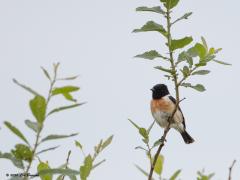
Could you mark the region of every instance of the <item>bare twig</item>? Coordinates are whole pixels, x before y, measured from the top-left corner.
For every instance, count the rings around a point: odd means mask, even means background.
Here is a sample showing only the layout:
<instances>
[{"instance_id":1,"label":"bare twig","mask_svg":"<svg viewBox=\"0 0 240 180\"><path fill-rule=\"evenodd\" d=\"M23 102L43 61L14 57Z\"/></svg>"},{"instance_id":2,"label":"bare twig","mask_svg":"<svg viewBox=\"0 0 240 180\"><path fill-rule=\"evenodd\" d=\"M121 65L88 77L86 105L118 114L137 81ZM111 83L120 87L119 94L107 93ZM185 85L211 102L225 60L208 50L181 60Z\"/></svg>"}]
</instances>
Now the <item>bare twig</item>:
<instances>
[{"instance_id":1,"label":"bare twig","mask_svg":"<svg viewBox=\"0 0 240 180\"><path fill-rule=\"evenodd\" d=\"M65 169L68 169L68 166L71 153L71 149L68 153L66 161L66 165ZM64 174L62 177L62 180L64 180L65 176Z\"/></svg>"},{"instance_id":2,"label":"bare twig","mask_svg":"<svg viewBox=\"0 0 240 180\"><path fill-rule=\"evenodd\" d=\"M236 160L234 160L232 164L229 168L229 173L228 180L231 180L232 178L232 170L236 162Z\"/></svg>"},{"instance_id":3,"label":"bare twig","mask_svg":"<svg viewBox=\"0 0 240 180\"><path fill-rule=\"evenodd\" d=\"M152 180L152 177L155 166L159 155L164 145L164 143L166 139L167 133L169 132L170 128L170 122L167 127L164 131L164 133L162 137L161 138L161 144L160 144L158 149L154 157L154 159L150 169L150 172L148 176L148 180Z\"/></svg>"},{"instance_id":4,"label":"bare twig","mask_svg":"<svg viewBox=\"0 0 240 180\"><path fill-rule=\"evenodd\" d=\"M180 103L186 99L185 97L178 102Z\"/></svg>"}]
</instances>

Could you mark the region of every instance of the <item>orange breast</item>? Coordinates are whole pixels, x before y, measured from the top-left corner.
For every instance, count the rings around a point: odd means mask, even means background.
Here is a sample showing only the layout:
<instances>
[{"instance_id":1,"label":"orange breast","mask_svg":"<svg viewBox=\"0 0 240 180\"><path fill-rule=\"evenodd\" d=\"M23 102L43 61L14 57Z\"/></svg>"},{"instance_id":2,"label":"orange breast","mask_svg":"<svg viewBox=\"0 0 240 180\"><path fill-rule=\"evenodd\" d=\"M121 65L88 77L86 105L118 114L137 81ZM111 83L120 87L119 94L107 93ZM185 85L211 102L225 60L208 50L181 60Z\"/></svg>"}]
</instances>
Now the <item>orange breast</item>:
<instances>
[{"instance_id":1,"label":"orange breast","mask_svg":"<svg viewBox=\"0 0 240 180\"><path fill-rule=\"evenodd\" d=\"M168 100L168 98L160 98L162 99L154 100L154 98L151 102L151 109L152 113L159 111L165 112L169 112L169 113L173 112L174 108L174 104L170 102L172 101Z\"/></svg>"}]
</instances>

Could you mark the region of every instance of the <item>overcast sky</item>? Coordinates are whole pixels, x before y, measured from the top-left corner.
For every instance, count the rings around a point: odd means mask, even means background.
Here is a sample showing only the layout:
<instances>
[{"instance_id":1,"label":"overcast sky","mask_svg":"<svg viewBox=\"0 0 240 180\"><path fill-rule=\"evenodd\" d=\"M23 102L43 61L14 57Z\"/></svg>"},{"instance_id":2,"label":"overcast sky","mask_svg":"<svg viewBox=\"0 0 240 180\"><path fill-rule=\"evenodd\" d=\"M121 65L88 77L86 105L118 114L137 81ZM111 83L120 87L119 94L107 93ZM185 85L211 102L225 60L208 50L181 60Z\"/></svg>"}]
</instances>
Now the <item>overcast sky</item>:
<instances>
[{"instance_id":1,"label":"overcast sky","mask_svg":"<svg viewBox=\"0 0 240 180\"><path fill-rule=\"evenodd\" d=\"M119 1L107 0L100 1L66 0L0 0L0 80L1 84L0 103L1 110L0 117L1 126L0 135L0 150L7 153L19 139L12 134L3 124L3 120L8 120L24 131L31 143L34 139L33 133L24 126L24 119L33 119L28 106L28 102L32 97L29 93L13 84L12 78L16 78L21 82L29 85L43 94L47 93L48 84L46 79L41 73L40 65L50 70L53 62L61 62L60 72L61 76L79 74L80 78L72 83L81 87L81 92L76 94L80 101L88 101L86 105L74 110L63 112L53 116L46 123L46 127L42 136L49 134L69 134L73 132L79 132L79 137L48 143L45 147L63 144L59 149L42 156L42 160L48 160L51 167L56 167L65 161L69 149L73 150L70 162L72 168L78 169L82 160L82 155L74 145L74 139L79 140L84 146L86 152L92 152L92 148L101 138L105 138L112 134L116 135L113 143L102 155L100 159L105 157L108 161L91 174L90 180L119 180L123 179L134 180L142 180L147 179L135 169L134 164L138 164L148 170L148 162L144 153L133 149L142 143L138 133L126 119L130 118L142 126L148 127L153 120L149 107L151 96L150 88L157 83L166 83L173 94L172 84L164 79L162 73L153 69L154 65L161 65L160 59L155 62L131 58L137 54L154 48L165 54L163 37L155 33L131 34L132 29L142 26L147 20L157 20L160 24L163 19L151 13L137 13L133 10L139 6L145 5L149 6L158 5L158 0L123 0ZM204 84L207 91L201 94L190 89L181 89L181 97L187 99L180 104L185 115L188 132L195 138L196 142L190 145L185 145L179 134L174 131L169 132L167 143L162 152L165 157L165 162L163 176L168 178L176 169L182 169L181 179L191 180L196 178L196 171L204 168L208 172L217 172L214 179L222 180L227 178L228 168L234 159L239 160L233 172L234 179L240 179L240 143L239 94L240 90L239 79L239 47L240 37L239 10L240 2L233 0L224 1L210 0L192 1L188 0L182 1L175 11L175 17L190 11L195 12L188 21L180 22L173 31L173 36L177 38L192 35L195 41L199 41L201 36L205 37L209 45L223 48L222 52L218 55L218 59L234 64L230 67L214 64L210 64L211 74L203 77L197 77L191 82ZM5 174L18 172L8 160L0 160L0 179L6 179ZM161 136L163 132L161 128L156 126L151 136L154 141ZM52 103L51 107L61 105L65 102L63 98L59 98ZM33 167L32 172L37 171Z\"/></svg>"}]
</instances>

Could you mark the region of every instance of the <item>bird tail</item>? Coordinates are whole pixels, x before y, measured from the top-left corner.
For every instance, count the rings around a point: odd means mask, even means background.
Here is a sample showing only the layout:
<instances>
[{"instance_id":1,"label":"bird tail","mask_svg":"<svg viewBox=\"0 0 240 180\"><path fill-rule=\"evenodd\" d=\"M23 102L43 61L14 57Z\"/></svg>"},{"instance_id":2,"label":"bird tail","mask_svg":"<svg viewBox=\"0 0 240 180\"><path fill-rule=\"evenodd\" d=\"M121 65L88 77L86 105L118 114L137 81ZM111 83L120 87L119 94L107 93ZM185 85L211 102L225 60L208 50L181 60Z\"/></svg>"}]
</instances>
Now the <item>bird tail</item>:
<instances>
[{"instance_id":1,"label":"bird tail","mask_svg":"<svg viewBox=\"0 0 240 180\"><path fill-rule=\"evenodd\" d=\"M195 142L194 141L194 139L188 134L186 130L185 129L182 133L181 131L182 138L183 138L185 143L188 144Z\"/></svg>"}]
</instances>

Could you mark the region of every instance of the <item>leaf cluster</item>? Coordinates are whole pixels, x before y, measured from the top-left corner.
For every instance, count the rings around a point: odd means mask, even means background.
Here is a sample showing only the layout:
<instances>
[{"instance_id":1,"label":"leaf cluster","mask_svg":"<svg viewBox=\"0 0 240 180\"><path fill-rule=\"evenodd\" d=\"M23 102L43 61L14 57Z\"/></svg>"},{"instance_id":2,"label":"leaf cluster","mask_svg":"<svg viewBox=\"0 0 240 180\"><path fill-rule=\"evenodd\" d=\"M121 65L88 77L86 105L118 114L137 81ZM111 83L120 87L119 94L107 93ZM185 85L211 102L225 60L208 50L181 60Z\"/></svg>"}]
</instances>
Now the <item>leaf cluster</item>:
<instances>
[{"instance_id":1,"label":"leaf cluster","mask_svg":"<svg viewBox=\"0 0 240 180\"><path fill-rule=\"evenodd\" d=\"M113 136L111 136L105 140L101 140L99 144L95 148L94 154L85 156L82 145L77 141L75 141L76 146L80 148L84 155L84 161L79 170L75 170L68 168L68 162L56 168L51 168L48 162L41 161L40 155L49 151L53 151L60 147L59 145L51 147L45 148L41 148L42 144L50 141L68 138L77 136L79 133L73 133L65 135L59 134L50 134L43 137L41 133L45 126L45 123L49 116L67 110L81 106L86 103L79 103L76 98L74 98L73 94L81 89L77 86L73 85L55 86L60 81L64 81L68 82L75 79L79 76L72 76L63 78L59 78L58 75L59 63L53 65L53 75L51 75L45 68L41 67L44 75L49 82L49 92L47 96L41 94L32 88L19 82L15 79L13 79L13 82L34 96L29 100L29 108L32 114L33 121L28 119L24 121L27 128L28 128L34 133L35 137L35 142L31 143L21 130L9 121L5 121L4 124L11 132L19 138L22 142L15 145L13 149L9 152L3 153L0 150L0 158L6 159L11 161L14 166L22 170L23 173L27 174L31 168L32 162L37 158L39 162L37 169L39 175L42 180L52 180L54 174L60 174L57 180L63 180L66 175L71 179L75 180L77 175L81 176L81 180L86 180L92 170L104 162L105 162L105 159L99 162L95 162L98 155L112 142ZM48 110L52 99L56 97L61 96L66 99L68 103L62 106L58 106L52 109ZM24 180L29 179L26 177L24 177Z\"/></svg>"},{"instance_id":2,"label":"leaf cluster","mask_svg":"<svg viewBox=\"0 0 240 180\"><path fill-rule=\"evenodd\" d=\"M204 69L203 68L207 67L209 63L213 62L224 65L230 65L230 64L216 59L216 54L222 49L220 48L217 49L213 47L209 48L205 39L201 36L201 42L196 42L194 45L192 36L187 36L180 38L173 38L170 29L177 23L181 21L189 18L192 14L192 12L188 12L181 16L171 22L171 17L172 9L178 5L180 1L178 0L161 0L161 5L152 7L143 6L136 8L136 12L150 12L159 14L161 19L165 19L167 21L167 25L165 26L156 22L151 20L147 22L141 27L133 30L134 33L145 32L156 32L163 36L166 41L165 45L168 50L167 54L156 50L149 50L143 53L139 54L134 57L141 58L149 60L155 60L160 59L160 65L155 67L154 68L163 72L165 77L173 81L179 79L176 86L180 86L194 89L201 92L205 91L205 87L201 84L194 85L185 81L192 77L198 75L206 75L210 73L210 70ZM179 54L174 56L177 52ZM171 55L168 57L169 53Z\"/></svg>"},{"instance_id":3,"label":"leaf cluster","mask_svg":"<svg viewBox=\"0 0 240 180\"><path fill-rule=\"evenodd\" d=\"M156 141L151 145L150 144L150 133L155 123L154 121L148 128L141 127L134 122L130 119L129 118L130 123L137 129L139 134L142 139L143 143L144 143L145 147L139 146L138 145L135 149L143 150L145 153L149 161L151 167L153 162L153 157L152 150L155 150L153 149L163 143L160 139ZM155 166L154 167L154 172L157 177L158 175L158 179L165 179L163 178L162 177L163 167L164 163L164 159L163 155L160 155L157 157L157 161ZM178 177L181 172L181 170L177 170L177 171L173 173L173 175L168 179L172 180L176 180L177 176ZM139 165L135 165L136 168L143 174L147 177L148 177L148 173L141 167ZM154 179L153 177L152 179Z\"/></svg>"},{"instance_id":4,"label":"leaf cluster","mask_svg":"<svg viewBox=\"0 0 240 180\"><path fill-rule=\"evenodd\" d=\"M113 135L104 140L101 140L94 148L94 152L95 153L86 155L84 151L83 145L78 141L75 141L75 144L78 149L82 152L83 158L83 162L81 166L80 164L79 170L77 170L73 169L68 166L68 162L65 163L56 168L51 168L47 162L40 162L38 166L38 173L40 176L42 180L52 180L54 175L59 175L56 180L61 180L66 176L67 176L72 180L76 180L78 176L79 176L81 180L87 180L93 170L107 160L104 159L96 162L97 157L99 156L102 151L110 145L113 139Z\"/></svg>"}]
</instances>

